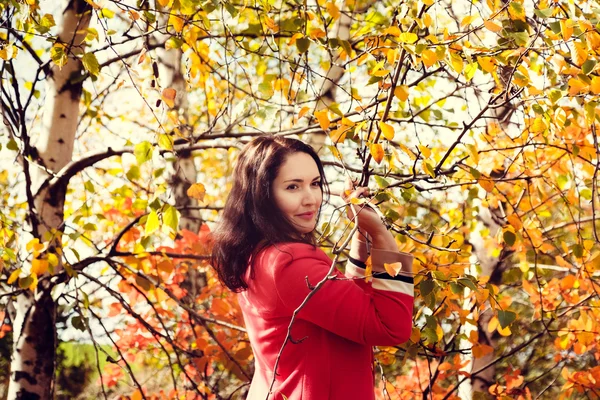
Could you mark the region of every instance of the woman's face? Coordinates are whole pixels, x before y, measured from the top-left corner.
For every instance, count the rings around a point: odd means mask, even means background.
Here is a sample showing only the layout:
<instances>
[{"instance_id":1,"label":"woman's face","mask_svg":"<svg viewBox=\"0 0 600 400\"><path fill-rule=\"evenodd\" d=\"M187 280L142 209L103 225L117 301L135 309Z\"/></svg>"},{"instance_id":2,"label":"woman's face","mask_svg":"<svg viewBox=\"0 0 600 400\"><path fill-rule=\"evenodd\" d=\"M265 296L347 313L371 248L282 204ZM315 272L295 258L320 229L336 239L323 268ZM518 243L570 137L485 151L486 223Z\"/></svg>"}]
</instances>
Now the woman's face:
<instances>
[{"instance_id":1,"label":"woman's face","mask_svg":"<svg viewBox=\"0 0 600 400\"><path fill-rule=\"evenodd\" d=\"M316 163L310 155L302 152L298 152L290 155L285 159L273 183L273 194L276 204L283 213L297 230L302 233L309 233L314 230L318 212L320 208L322 201L321 177Z\"/></svg>"}]
</instances>

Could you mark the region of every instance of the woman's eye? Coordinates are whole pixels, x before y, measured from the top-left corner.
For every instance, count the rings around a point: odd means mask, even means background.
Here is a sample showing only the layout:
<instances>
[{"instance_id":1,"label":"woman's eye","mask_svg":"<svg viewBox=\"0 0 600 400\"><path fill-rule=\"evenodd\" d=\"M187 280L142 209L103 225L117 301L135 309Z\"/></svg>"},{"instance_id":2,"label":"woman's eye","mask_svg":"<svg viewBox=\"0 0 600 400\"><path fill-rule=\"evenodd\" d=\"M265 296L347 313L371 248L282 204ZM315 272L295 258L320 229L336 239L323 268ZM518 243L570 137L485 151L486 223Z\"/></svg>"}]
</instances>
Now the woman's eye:
<instances>
[{"instance_id":1,"label":"woman's eye","mask_svg":"<svg viewBox=\"0 0 600 400\"><path fill-rule=\"evenodd\" d=\"M313 181L313 186L321 187L322 184L321 181L315 181L314 183Z\"/></svg>"},{"instance_id":2,"label":"woman's eye","mask_svg":"<svg viewBox=\"0 0 600 400\"><path fill-rule=\"evenodd\" d=\"M289 185L287 188L288 190L292 190L297 188L297 185Z\"/></svg>"}]
</instances>

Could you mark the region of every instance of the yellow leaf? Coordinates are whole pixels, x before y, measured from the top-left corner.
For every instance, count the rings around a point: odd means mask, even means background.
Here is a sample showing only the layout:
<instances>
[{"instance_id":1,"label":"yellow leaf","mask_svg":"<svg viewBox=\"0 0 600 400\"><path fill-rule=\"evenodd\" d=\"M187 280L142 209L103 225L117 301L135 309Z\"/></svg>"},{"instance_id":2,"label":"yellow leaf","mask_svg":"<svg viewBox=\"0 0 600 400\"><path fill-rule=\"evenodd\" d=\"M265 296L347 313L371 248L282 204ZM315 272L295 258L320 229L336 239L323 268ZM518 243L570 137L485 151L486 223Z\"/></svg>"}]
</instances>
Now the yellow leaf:
<instances>
[{"instance_id":1,"label":"yellow leaf","mask_svg":"<svg viewBox=\"0 0 600 400\"><path fill-rule=\"evenodd\" d=\"M483 71L490 73L494 72L495 66L494 59L490 57L483 57L477 56L477 60Z\"/></svg>"},{"instance_id":2,"label":"yellow leaf","mask_svg":"<svg viewBox=\"0 0 600 400\"><path fill-rule=\"evenodd\" d=\"M600 46L600 34L594 30L593 30L586 33L586 39L589 47L593 50L597 50Z\"/></svg>"},{"instance_id":3,"label":"yellow leaf","mask_svg":"<svg viewBox=\"0 0 600 400\"><path fill-rule=\"evenodd\" d=\"M530 131L534 133L538 133L543 132L547 129L547 125L545 120L540 116L536 117L533 123L530 127Z\"/></svg>"},{"instance_id":4,"label":"yellow leaf","mask_svg":"<svg viewBox=\"0 0 600 400\"><path fill-rule=\"evenodd\" d=\"M44 244L40 243L38 238L34 238L26 244L26 250L31 253L32 249L34 253L38 253L44 249Z\"/></svg>"},{"instance_id":5,"label":"yellow leaf","mask_svg":"<svg viewBox=\"0 0 600 400\"><path fill-rule=\"evenodd\" d=\"M310 109L310 108L306 106L302 108L298 114L298 119L302 118Z\"/></svg>"},{"instance_id":6,"label":"yellow leaf","mask_svg":"<svg viewBox=\"0 0 600 400\"><path fill-rule=\"evenodd\" d=\"M170 4L171 0L158 0L159 4L163 7L167 7Z\"/></svg>"},{"instance_id":7,"label":"yellow leaf","mask_svg":"<svg viewBox=\"0 0 600 400\"><path fill-rule=\"evenodd\" d=\"M386 29L383 33L385 34L394 36L399 37L401 33L400 28L399 30L398 26L393 25Z\"/></svg>"},{"instance_id":8,"label":"yellow leaf","mask_svg":"<svg viewBox=\"0 0 600 400\"><path fill-rule=\"evenodd\" d=\"M418 40L418 36L415 34L411 32L404 32L399 35L399 41L402 43L407 43L411 44L416 42Z\"/></svg>"},{"instance_id":9,"label":"yellow leaf","mask_svg":"<svg viewBox=\"0 0 600 400\"><path fill-rule=\"evenodd\" d=\"M580 92L588 87L588 85L576 78L570 78L568 82L570 88L569 89L569 94L570 96L574 96L578 94Z\"/></svg>"},{"instance_id":10,"label":"yellow leaf","mask_svg":"<svg viewBox=\"0 0 600 400\"><path fill-rule=\"evenodd\" d=\"M378 163L379 163L383 160L384 154L384 150L381 144L377 143L370 145L370 152L374 160Z\"/></svg>"},{"instance_id":11,"label":"yellow leaf","mask_svg":"<svg viewBox=\"0 0 600 400\"><path fill-rule=\"evenodd\" d=\"M334 20L336 20L339 18L340 14L340 12L338 8L335 4L334 2L330 2L326 4L325 7L327 10L327 11Z\"/></svg>"},{"instance_id":12,"label":"yellow leaf","mask_svg":"<svg viewBox=\"0 0 600 400\"><path fill-rule=\"evenodd\" d=\"M199 201L203 201L206 193L204 185L201 183L193 183L187 191L187 195L190 197Z\"/></svg>"},{"instance_id":13,"label":"yellow leaf","mask_svg":"<svg viewBox=\"0 0 600 400\"><path fill-rule=\"evenodd\" d=\"M592 82L590 86L591 91L595 94L600 94L600 77L596 76L595 76L592 78Z\"/></svg>"},{"instance_id":14,"label":"yellow leaf","mask_svg":"<svg viewBox=\"0 0 600 400\"><path fill-rule=\"evenodd\" d=\"M463 69L463 64L464 66L463 60L460 55L459 55L455 52L451 52L450 55L450 60L449 60L452 67L457 73L461 73Z\"/></svg>"},{"instance_id":15,"label":"yellow leaf","mask_svg":"<svg viewBox=\"0 0 600 400\"><path fill-rule=\"evenodd\" d=\"M172 88L164 88L162 92L161 97L162 99L169 108L173 108L175 106L176 90Z\"/></svg>"},{"instance_id":16,"label":"yellow leaf","mask_svg":"<svg viewBox=\"0 0 600 400\"><path fill-rule=\"evenodd\" d=\"M409 91L408 86L404 85L400 85L402 86L397 86L394 90L394 94L398 99L402 101L406 101L408 99Z\"/></svg>"},{"instance_id":17,"label":"yellow leaf","mask_svg":"<svg viewBox=\"0 0 600 400\"><path fill-rule=\"evenodd\" d=\"M563 40L567 41L572 35L573 31L572 20L568 19L569 20L561 20L560 23L561 31L563 38Z\"/></svg>"},{"instance_id":18,"label":"yellow leaf","mask_svg":"<svg viewBox=\"0 0 600 400\"><path fill-rule=\"evenodd\" d=\"M494 21L490 20L486 20L485 22L484 20L484 26L489 30L493 32L499 32L503 29L501 25L500 25Z\"/></svg>"},{"instance_id":19,"label":"yellow leaf","mask_svg":"<svg viewBox=\"0 0 600 400\"><path fill-rule=\"evenodd\" d=\"M333 143L335 144L343 142L345 140L347 131L348 131L348 127L343 126L339 128L330 132L330 137Z\"/></svg>"},{"instance_id":20,"label":"yellow leaf","mask_svg":"<svg viewBox=\"0 0 600 400\"><path fill-rule=\"evenodd\" d=\"M437 61L437 56L435 52L429 49L425 49L421 55L422 59L423 62L426 67L430 67L436 63Z\"/></svg>"},{"instance_id":21,"label":"yellow leaf","mask_svg":"<svg viewBox=\"0 0 600 400\"><path fill-rule=\"evenodd\" d=\"M387 264L389 263L384 263L384 267L386 272L391 276L395 276L399 274L402 270L402 266L403 267L401 262L394 262L396 263Z\"/></svg>"},{"instance_id":22,"label":"yellow leaf","mask_svg":"<svg viewBox=\"0 0 600 400\"><path fill-rule=\"evenodd\" d=\"M171 25L176 32L181 33L183 29L184 23L184 19L174 13L171 13L169 18L168 21L167 26Z\"/></svg>"},{"instance_id":23,"label":"yellow leaf","mask_svg":"<svg viewBox=\"0 0 600 400\"><path fill-rule=\"evenodd\" d=\"M31 280L32 280L30 286L29 284L28 288L30 291L34 291L36 289L38 282L38 278L35 274L31 274L30 276Z\"/></svg>"},{"instance_id":24,"label":"yellow leaf","mask_svg":"<svg viewBox=\"0 0 600 400\"><path fill-rule=\"evenodd\" d=\"M13 283L17 280L20 274L21 270L20 268L12 272L7 281L7 284L11 285Z\"/></svg>"},{"instance_id":25,"label":"yellow leaf","mask_svg":"<svg viewBox=\"0 0 600 400\"><path fill-rule=\"evenodd\" d=\"M418 148L421 153L424 157L425 158L429 158L431 154L431 149L428 147L424 145L419 145Z\"/></svg>"},{"instance_id":26,"label":"yellow leaf","mask_svg":"<svg viewBox=\"0 0 600 400\"><path fill-rule=\"evenodd\" d=\"M47 260L43 259L37 259L37 258L32 260L31 271L32 274L39 275L46 273L48 270L49 264Z\"/></svg>"},{"instance_id":27,"label":"yellow leaf","mask_svg":"<svg viewBox=\"0 0 600 400\"><path fill-rule=\"evenodd\" d=\"M470 25L477 17L478 19L478 15L468 15L461 21L460 26L463 27Z\"/></svg>"},{"instance_id":28,"label":"yellow leaf","mask_svg":"<svg viewBox=\"0 0 600 400\"><path fill-rule=\"evenodd\" d=\"M365 270L365 281L368 282L372 280L372 265L371 256L369 256L365 262L366 267Z\"/></svg>"},{"instance_id":29,"label":"yellow leaf","mask_svg":"<svg viewBox=\"0 0 600 400\"><path fill-rule=\"evenodd\" d=\"M393 126L390 125L382 121L379 122L379 127L383 135L386 139L390 141L394 139L395 133Z\"/></svg>"},{"instance_id":30,"label":"yellow leaf","mask_svg":"<svg viewBox=\"0 0 600 400\"><path fill-rule=\"evenodd\" d=\"M326 110L321 110L323 111L318 111L314 112L314 115L317 119L321 128L324 130L326 130L329 128L330 122L328 115L328 111Z\"/></svg>"},{"instance_id":31,"label":"yellow leaf","mask_svg":"<svg viewBox=\"0 0 600 400\"><path fill-rule=\"evenodd\" d=\"M588 52L587 48L585 44L580 42L575 42L571 52L572 58L576 65L581 66L588 58Z\"/></svg>"}]
</instances>

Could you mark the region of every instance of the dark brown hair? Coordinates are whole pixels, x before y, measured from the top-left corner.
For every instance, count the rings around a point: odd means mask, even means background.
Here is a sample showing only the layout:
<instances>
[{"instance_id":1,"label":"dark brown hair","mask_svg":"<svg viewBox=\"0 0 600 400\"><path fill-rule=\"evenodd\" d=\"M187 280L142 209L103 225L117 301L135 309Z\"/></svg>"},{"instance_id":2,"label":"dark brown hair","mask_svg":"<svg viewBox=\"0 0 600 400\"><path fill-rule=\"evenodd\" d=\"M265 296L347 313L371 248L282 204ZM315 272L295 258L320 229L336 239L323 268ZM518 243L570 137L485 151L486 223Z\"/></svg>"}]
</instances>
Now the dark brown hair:
<instances>
[{"instance_id":1,"label":"dark brown hair","mask_svg":"<svg viewBox=\"0 0 600 400\"><path fill-rule=\"evenodd\" d=\"M289 155L301 152L310 155L317 165L321 178L321 187L325 201L329 193L322 164L318 156L310 146L299 140L273 136L261 136L248 143L240 153L233 172L233 186L225 204L220 221L213 234L212 264L216 271L221 282L233 291L238 292L247 288L247 283L244 279L251 257L267 246L283 242L302 242L316 245L314 233L301 234L281 212L275 202L272 193L272 185L282 165Z\"/></svg>"}]
</instances>

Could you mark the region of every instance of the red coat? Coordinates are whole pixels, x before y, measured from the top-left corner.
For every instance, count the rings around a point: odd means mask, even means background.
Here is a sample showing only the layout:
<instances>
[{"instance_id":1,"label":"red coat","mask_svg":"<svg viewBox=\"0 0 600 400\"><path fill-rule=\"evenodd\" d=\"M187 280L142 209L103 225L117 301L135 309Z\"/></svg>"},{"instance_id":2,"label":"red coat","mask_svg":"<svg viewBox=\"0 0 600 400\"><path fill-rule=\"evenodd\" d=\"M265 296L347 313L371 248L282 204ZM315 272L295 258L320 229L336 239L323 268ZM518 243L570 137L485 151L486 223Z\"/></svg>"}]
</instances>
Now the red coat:
<instances>
[{"instance_id":1,"label":"red coat","mask_svg":"<svg viewBox=\"0 0 600 400\"><path fill-rule=\"evenodd\" d=\"M383 263L403 262L402 273L395 277L377 273L369 284L365 283L363 261L367 258L365 245L353 249L351 260L347 265L345 275L335 271L336 278L328 281L308 301L299 313L292 327L292 338L296 343L288 342L280 359L275 385L269 399L310 400L374 400L374 387L372 367L372 345L396 345L407 341L411 334L413 303L412 256L402 253L374 249L372 253L373 271L382 270ZM306 279L313 287L326 275L333 261L321 250L302 243L287 243L269 247L257 255L253 268L254 277L250 279L250 267L247 275L248 289L239 294L239 301L255 358L255 372L247 400L266 400L273 375L274 364L287 333L292 314L310 292Z\"/></svg>"}]
</instances>

